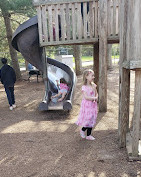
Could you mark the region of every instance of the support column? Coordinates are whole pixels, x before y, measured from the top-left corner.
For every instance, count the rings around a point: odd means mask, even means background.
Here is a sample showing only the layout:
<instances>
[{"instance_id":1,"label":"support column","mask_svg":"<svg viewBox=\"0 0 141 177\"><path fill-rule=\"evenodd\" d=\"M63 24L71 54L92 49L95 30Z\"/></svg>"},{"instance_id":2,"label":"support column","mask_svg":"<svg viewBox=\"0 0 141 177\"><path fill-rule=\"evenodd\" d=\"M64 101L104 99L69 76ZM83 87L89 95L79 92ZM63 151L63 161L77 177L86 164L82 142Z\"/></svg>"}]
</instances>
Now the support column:
<instances>
[{"instance_id":1,"label":"support column","mask_svg":"<svg viewBox=\"0 0 141 177\"><path fill-rule=\"evenodd\" d=\"M121 67L119 71L119 120L118 125L119 139L119 143L120 147L125 147L126 145L126 134L129 130L129 111L130 95L130 70L125 69Z\"/></svg>"},{"instance_id":2,"label":"support column","mask_svg":"<svg viewBox=\"0 0 141 177\"><path fill-rule=\"evenodd\" d=\"M42 111L48 110L48 103L47 105L49 98L48 99L49 95L49 91L48 76L47 59L45 49L45 47L43 47L42 55L43 69L43 76L45 87L45 93L43 101L39 104L39 110Z\"/></svg>"},{"instance_id":3,"label":"support column","mask_svg":"<svg viewBox=\"0 0 141 177\"><path fill-rule=\"evenodd\" d=\"M93 64L94 62L93 68L95 75L95 80L94 80L97 86L97 90L98 90L99 84L99 43L97 43L93 45Z\"/></svg>"},{"instance_id":4,"label":"support column","mask_svg":"<svg viewBox=\"0 0 141 177\"><path fill-rule=\"evenodd\" d=\"M48 84L48 79L47 81L48 76L47 67L47 59L46 54L45 47L43 47L42 57L43 63L43 76L45 87L45 98L46 96L45 100L47 100Z\"/></svg>"},{"instance_id":5,"label":"support column","mask_svg":"<svg viewBox=\"0 0 141 177\"><path fill-rule=\"evenodd\" d=\"M139 137L140 125L141 109L141 68L140 70L136 70L135 73L135 86L134 101L134 108L133 123L133 127L132 142L132 156L134 157L138 157L138 153Z\"/></svg>"},{"instance_id":6,"label":"support column","mask_svg":"<svg viewBox=\"0 0 141 177\"><path fill-rule=\"evenodd\" d=\"M99 33L99 111L102 112L106 112L107 110L107 44L108 46L107 41L107 0L99 0Z\"/></svg>"},{"instance_id":7,"label":"support column","mask_svg":"<svg viewBox=\"0 0 141 177\"><path fill-rule=\"evenodd\" d=\"M127 55L126 57L127 51L126 39L127 25L127 0L123 0L125 1L121 1L120 8L120 17L121 21L120 26L120 54L119 73L119 117L118 126L119 142L119 146L121 147L125 147L126 145L126 134L129 130L129 110L130 92L130 70L124 69L123 66L123 62L127 60Z\"/></svg>"}]
</instances>

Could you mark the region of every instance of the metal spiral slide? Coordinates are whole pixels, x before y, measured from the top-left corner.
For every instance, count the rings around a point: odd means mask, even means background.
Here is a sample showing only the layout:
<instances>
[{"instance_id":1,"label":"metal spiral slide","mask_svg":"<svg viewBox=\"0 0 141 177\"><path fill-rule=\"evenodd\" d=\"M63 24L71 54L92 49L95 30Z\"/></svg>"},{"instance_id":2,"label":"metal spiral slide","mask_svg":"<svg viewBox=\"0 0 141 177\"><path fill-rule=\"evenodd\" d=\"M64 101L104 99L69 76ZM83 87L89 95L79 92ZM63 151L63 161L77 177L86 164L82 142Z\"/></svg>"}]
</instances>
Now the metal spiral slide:
<instances>
[{"instance_id":1,"label":"metal spiral slide","mask_svg":"<svg viewBox=\"0 0 141 177\"><path fill-rule=\"evenodd\" d=\"M64 110L68 111L72 109L72 103L76 82L76 76L74 71L68 66L56 60L49 58L47 58L48 72L48 87L46 91L45 90L45 95L42 101L39 106L39 110L43 111L44 110ZM38 69L43 72L43 59L42 61L43 48L39 46L39 42L38 25L37 16L34 16L34 17L28 20L22 24L18 27L13 35L12 44L13 47L22 54L25 59L26 60L33 65ZM62 102L52 102L50 99L51 95L57 93L56 79L60 79L60 77L64 77L67 81L69 85L69 91L65 98Z\"/></svg>"}]
</instances>

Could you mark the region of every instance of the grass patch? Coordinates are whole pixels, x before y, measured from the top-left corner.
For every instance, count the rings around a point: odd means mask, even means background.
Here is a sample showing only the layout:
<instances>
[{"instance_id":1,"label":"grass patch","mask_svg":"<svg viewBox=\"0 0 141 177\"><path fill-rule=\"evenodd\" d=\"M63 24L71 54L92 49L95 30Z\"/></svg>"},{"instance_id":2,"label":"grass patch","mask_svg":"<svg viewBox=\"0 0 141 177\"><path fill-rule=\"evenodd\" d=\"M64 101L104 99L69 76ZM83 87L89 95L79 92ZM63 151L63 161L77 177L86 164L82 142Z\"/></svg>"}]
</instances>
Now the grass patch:
<instances>
[{"instance_id":1,"label":"grass patch","mask_svg":"<svg viewBox=\"0 0 141 177\"><path fill-rule=\"evenodd\" d=\"M119 56L120 55L116 55L111 57L113 58L111 59L117 58L118 60Z\"/></svg>"},{"instance_id":2,"label":"grass patch","mask_svg":"<svg viewBox=\"0 0 141 177\"><path fill-rule=\"evenodd\" d=\"M82 61L82 62L93 61L93 56L83 56L81 57ZM73 58L73 62L76 62L74 60L74 56Z\"/></svg>"}]
</instances>

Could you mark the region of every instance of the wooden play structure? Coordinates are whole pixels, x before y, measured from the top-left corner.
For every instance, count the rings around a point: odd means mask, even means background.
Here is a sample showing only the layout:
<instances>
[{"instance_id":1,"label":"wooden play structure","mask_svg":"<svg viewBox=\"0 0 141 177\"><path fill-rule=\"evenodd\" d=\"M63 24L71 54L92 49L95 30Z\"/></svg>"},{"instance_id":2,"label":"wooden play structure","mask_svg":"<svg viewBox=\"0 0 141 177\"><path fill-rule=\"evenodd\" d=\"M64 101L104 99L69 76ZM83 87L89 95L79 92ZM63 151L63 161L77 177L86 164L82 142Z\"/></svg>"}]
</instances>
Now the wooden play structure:
<instances>
[{"instance_id":1,"label":"wooden play structure","mask_svg":"<svg viewBox=\"0 0 141 177\"><path fill-rule=\"evenodd\" d=\"M125 0L120 2L120 20L120 34L120 59L119 92L119 128L120 146L123 147L127 147L129 158L131 160L141 160L141 133L140 129L141 115L141 42L140 38L141 30L141 20L139 17L140 12L141 8L141 5L139 0ZM135 70L135 79L134 102L134 111L132 121L132 130L129 130L129 116L130 94L130 76L131 70Z\"/></svg>"},{"instance_id":2,"label":"wooden play structure","mask_svg":"<svg viewBox=\"0 0 141 177\"><path fill-rule=\"evenodd\" d=\"M139 17L139 13L141 9L140 0L33 0L33 4L37 10L38 21L39 37L40 46L45 48L46 46L59 45L94 44L94 68L98 85L99 95L99 112L107 112L107 45L113 43L120 43L120 59L119 92L119 137L120 147L127 147L129 158L131 160L141 160L141 155L138 148L141 144L140 140L141 136L140 130L141 96L141 42L140 38L141 20ZM130 70L135 70L135 89L134 110L132 131L129 130L129 112L130 90Z\"/></svg>"}]
</instances>

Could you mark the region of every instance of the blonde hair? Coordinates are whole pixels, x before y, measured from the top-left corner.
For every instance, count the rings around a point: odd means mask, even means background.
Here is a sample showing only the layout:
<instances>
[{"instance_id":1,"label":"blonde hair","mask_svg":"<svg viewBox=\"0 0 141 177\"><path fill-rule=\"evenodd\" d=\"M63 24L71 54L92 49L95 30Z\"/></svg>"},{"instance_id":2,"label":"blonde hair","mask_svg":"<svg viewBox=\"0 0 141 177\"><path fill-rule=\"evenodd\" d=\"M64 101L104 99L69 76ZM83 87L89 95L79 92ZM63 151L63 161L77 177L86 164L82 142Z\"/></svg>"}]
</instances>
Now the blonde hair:
<instances>
[{"instance_id":1,"label":"blonde hair","mask_svg":"<svg viewBox=\"0 0 141 177\"><path fill-rule=\"evenodd\" d=\"M83 73L83 84L86 85L87 83L87 79L86 78L90 73L94 73L94 71L90 69L86 69ZM92 83L91 82L91 84L92 84Z\"/></svg>"}]
</instances>

